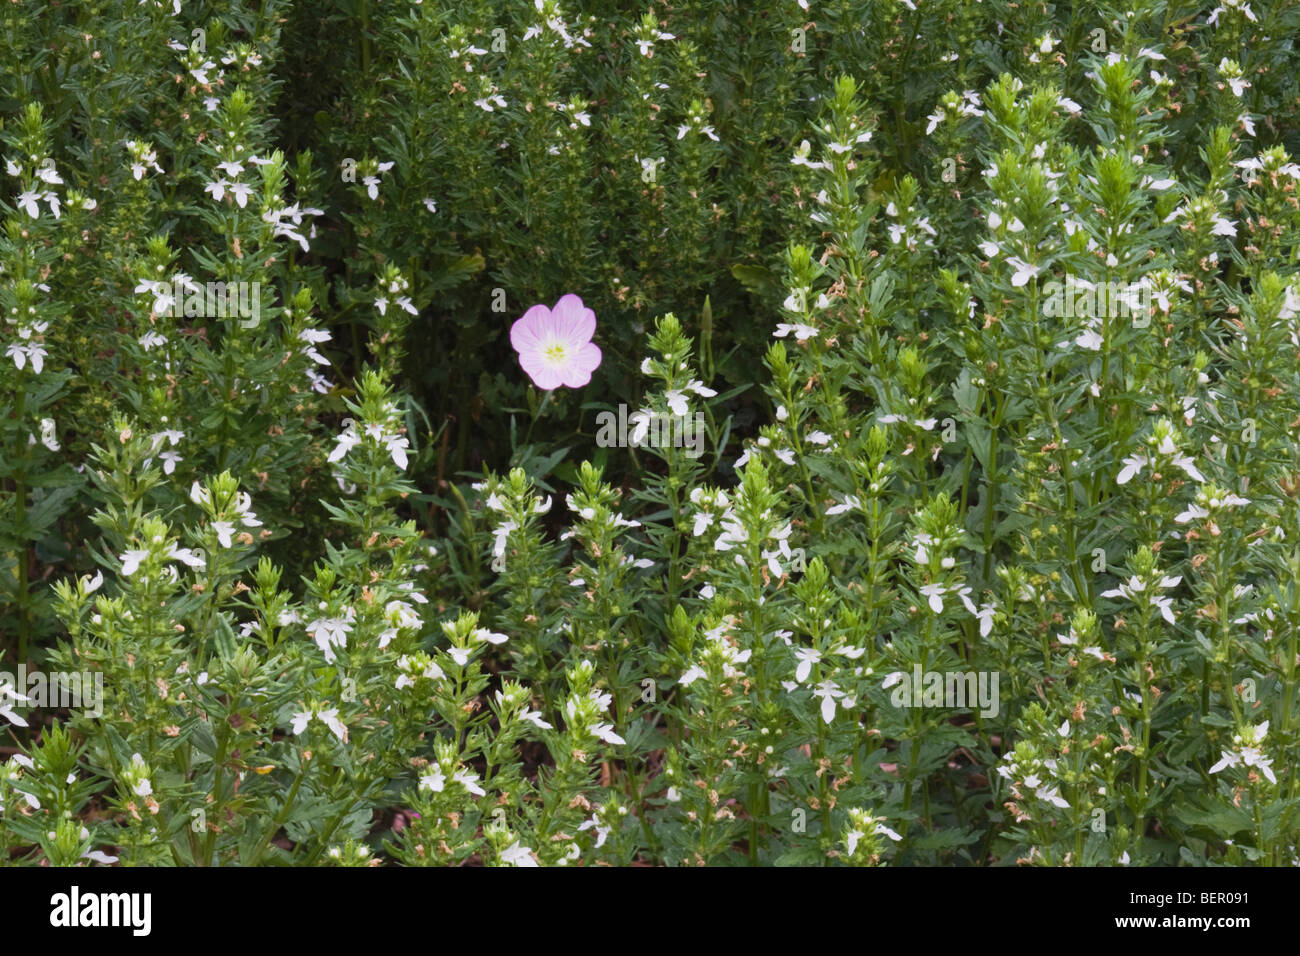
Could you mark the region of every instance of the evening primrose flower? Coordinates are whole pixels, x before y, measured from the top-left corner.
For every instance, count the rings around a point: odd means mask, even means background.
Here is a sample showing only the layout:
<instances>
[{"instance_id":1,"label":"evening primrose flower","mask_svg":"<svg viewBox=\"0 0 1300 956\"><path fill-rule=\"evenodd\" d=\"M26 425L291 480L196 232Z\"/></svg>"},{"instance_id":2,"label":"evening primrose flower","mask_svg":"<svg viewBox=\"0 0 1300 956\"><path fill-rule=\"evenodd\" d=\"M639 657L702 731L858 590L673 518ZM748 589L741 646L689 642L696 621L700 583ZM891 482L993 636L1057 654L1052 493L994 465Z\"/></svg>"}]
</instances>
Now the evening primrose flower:
<instances>
[{"instance_id":1,"label":"evening primrose flower","mask_svg":"<svg viewBox=\"0 0 1300 956\"><path fill-rule=\"evenodd\" d=\"M580 388L590 383L592 373L602 362L602 351L591 340L596 327L596 316L577 295L569 294L560 298L553 308L535 304L512 325L510 336L512 346L518 354L520 364L538 388L549 391L559 387Z\"/></svg>"}]
</instances>

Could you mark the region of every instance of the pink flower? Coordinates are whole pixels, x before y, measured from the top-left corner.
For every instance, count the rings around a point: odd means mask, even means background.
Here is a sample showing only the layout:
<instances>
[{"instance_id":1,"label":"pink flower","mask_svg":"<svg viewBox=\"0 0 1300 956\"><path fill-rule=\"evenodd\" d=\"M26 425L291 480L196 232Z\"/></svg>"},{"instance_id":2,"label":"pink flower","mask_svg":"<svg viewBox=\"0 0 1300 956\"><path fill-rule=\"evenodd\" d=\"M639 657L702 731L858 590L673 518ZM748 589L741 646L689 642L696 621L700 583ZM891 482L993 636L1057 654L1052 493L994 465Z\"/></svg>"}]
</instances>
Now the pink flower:
<instances>
[{"instance_id":1,"label":"pink flower","mask_svg":"<svg viewBox=\"0 0 1300 956\"><path fill-rule=\"evenodd\" d=\"M541 304L533 306L512 325L510 338L513 347L519 354L520 365L540 389L551 391L561 385L571 388L583 387L590 382L592 372L602 363L601 349L590 341L597 325L594 311L585 307L578 296L569 294L560 298L552 310Z\"/></svg>"}]
</instances>

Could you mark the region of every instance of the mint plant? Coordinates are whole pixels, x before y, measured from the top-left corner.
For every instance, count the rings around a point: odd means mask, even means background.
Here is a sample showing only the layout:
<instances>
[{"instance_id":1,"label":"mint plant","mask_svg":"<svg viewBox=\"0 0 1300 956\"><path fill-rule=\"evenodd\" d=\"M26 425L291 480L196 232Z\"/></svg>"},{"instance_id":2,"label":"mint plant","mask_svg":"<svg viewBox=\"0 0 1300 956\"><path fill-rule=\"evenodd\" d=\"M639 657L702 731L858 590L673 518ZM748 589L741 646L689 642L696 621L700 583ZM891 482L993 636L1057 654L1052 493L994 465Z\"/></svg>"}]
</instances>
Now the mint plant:
<instances>
[{"instance_id":1,"label":"mint plant","mask_svg":"<svg viewBox=\"0 0 1300 956\"><path fill-rule=\"evenodd\" d=\"M702 0L617 11L570 0L299 7L218 3L9 4L0 15L6 97L0 108L0 717L13 751L0 766L0 850L16 865L576 866L823 865L1296 865L1297 856L1300 403L1295 8L1262 2L1057 9L986 3L794 3L770 10Z\"/></svg>"}]
</instances>

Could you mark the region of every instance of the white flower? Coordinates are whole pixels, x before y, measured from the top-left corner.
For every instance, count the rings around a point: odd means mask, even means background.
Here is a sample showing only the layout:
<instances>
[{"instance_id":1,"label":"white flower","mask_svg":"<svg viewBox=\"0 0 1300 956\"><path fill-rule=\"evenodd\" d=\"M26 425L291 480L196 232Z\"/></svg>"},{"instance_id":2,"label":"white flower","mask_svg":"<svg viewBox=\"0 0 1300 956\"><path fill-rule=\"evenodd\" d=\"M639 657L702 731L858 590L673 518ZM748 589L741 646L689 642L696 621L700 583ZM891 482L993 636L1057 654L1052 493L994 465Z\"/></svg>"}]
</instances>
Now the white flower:
<instances>
[{"instance_id":1,"label":"white flower","mask_svg":"<svg viewBox=\"0 0 1300 956\"><path fill-rule=\"evenodd\" d=\"M821 715L825 723L832 723L836 708L836 698L845 698L845 692L840 690L836 684L828 678L820 683L812 692L814 696L822 698L821 709Z\"/></svg>"},{"instance_id":2,"label":"white flower","mask_svg":"<svg viewBox=\"0 0 1300 956\"><path fill-rule=\"evenodd\" d=\"M902 837L892 829L884 825L883 822L877 821L875 828L875 833L883 835L896 842L901 841Z\"/></svg>"},{"instance_id":3,"label":"white flower","mask_svg":"<svg viewBox=\"0 0 1300 956\"><path fill-rule=\"evenodd\" d=\"M495 645L499 645L506 642L509 638L506 634L491 631L486 628L478 628L472 633L472 638L478 642L487 642Z\"/></svg>"},{"instance_id":4,"label":"white flower","mask_svg":"<svg viewBox=\"0 0 1300 956\"><path fill-rule=\"evenodd\" d=\"M11 698L15 701L30 702L31 698L18 691L13 684L9 683L0 684L0 716L12 723L22 727L29 726L27 721L15 712L12 704L6 703L5 698ZM20 754L13 757L13 761L34 770L29 757ZM4 768L0 765L0 775Z\"/></svg>"},{"instance_id":5,"label":"white flower","mask_svg":"<svg viewBox=\"0 0 1300 956\"><path fill-rule=\"evenodd\" d=\"M626 743L625 739L616 733L614 731L613 725L608 723L598 723L591 728L591 733L598 738L612 745L622 745Z\"/></svg>"},{"instance_id":6,"label":"white flower","mask_svg":"<svg viewBox=\"0 0 1300 956\"><path fill-rule=\"evenodd\" d=\"M245 208L249 198L252 194L252 188L249 184L235 182L229 186L230 190L240 208Z\"/></svg>"},{"instance_id":7,"label":"white flower","mask_svg":"<svg viewBox=\"0 0 1300 956\"><path fill-rule=\"evenodd\" d=\"M1199 482L1204 482L1205 478L1199 471L1190 457L1184 456L1175 456L1172 460L1173 464L1179 467L1190 477Z\"/></svg>"},{"instance_id":8,"label":"white flower","mask_svg":"<svg viewBox=\"0 0 1300 956\"><path fill-rule=\"evenodd\" d=\"M168 429L151 435L151 450L156 450L163 441L167 441L170 446L175 447L184 436L184 432L174 429Z\"/></svg>"},{"instance_id":9,"label":"white flower","mask_svg":"<svg viewBox=\"0 0 1300 956\"><path fill-rule=\"evenodd\" d=\"M1116 481L1120 485L1124 485L1141 472L1142 468L1148 464L1146 458L1140 454L1136 454L1125 458L1122 461L1125 467L1121 470Z\"/></svg>"},{"instance_id":10,"label":"white flower","mask_svg":"<svg viewBox=\"0 0 1300 956\"><path fill-rule=\"evenodd\" d=\"M180 561L193 568L201 569L205 567L205 561L203 557L191 549L179 548L173 543L169 547L165 555L167 558Z\"/></svg>"},{"instance_id":11,"label":"white flower","mask_svg":"<svg viewBox=\"0 0 1300 956\"><path fill-rule=\"evenodd\" d=\"M794 653L799 662L796 669L795 678L798 683L802 683L809 677L812 665L821 660L821 655L818 650L811 648L798 648Z\"/></svg>"},{"instance_id":12,"label":"white flower","mask_svg":"<svg viewBox=\"0 0 1300 956\"><path fill-rule=\"evenodd\" d=\"M332 708L324 710L317 710L315 717L326 725L331 732L342 742L346 742L347 736L347 731L339 716L339 712L337 708Z\"/></svg>"},{"instance_id":13,"label":"white flower","mask_svg":"<svg viewBox=\"0 0 1300 956\"><path fill-rule=\"evenodd\" d=\"M478 784L478 775L475 773L465 768L457 769L453 774L452 780L461 784L466 791L477 796L483 796L487 794Z\"/></svg>"},{"instance_id":14,"label":"white flower","mask_svg":"<svg viewBox=\"0 0 1300 956\"><path fill-rule=\"evenodd\" d=\"M1210 234L1218 236L1236 237L1237 233L1236 228L1234 223L1217 215L1212 219L1213 227Z\"/></svg>"},{"instance_id":15,"label":"white flower","mask_svg":"<svg viewBox=\"0 0 1300 956\"><path fill-rule=\"evenodd\" d=\"M504 556L509 535L513 531L518 529L518 525L512 520L507 520L501 525L494 529L494 546L493 548L494 556L499 557Z\"/></svg>"},{"instance_id":16,"label":"white flower","mask_svg":"<svg viewBox=\"0 0 1300 956\"><path fill-rule=\"evenodd\" d=\"M204 187L204 191L212 195L214 200L220 202L225 197L226 187L230 185L228 181L222 178L209 183Z\"/></svg>"},{"instance_id":17,"label":"white flower","mask_svg":"<svg viewBox=\"0 0 1300 956\"><path fill-rule=\"evenodd\" d=\"M291 729L296 736L304 733L310 721L314 718L320 720L342 743L347 741L347 731L339 716L339 712L336 707L324 710L314 707L310 710L296 713L291 716Z\"/></svg>"},{"instance_id":18,"label":"white flower","mask_svg":"<svg viewBox=\"0 0 1300 956\"><path fill-rule=\"evenodd\" d=\"M122 571L123 576L130 577L137 571L142 561L149 557L150 552L146 550L133 549L127 551L121 555L119 557L123 564Z\"/></svg>"},{"instance_id":19,"label":"white flower","mask_svg":"<svg viewBox=\"0 0 1300 956\"><path fill-rule=\"evenodd\" d=\"M697 680L707 676L704 670L697 664L693 664L679 679L680 686L689 686Z\"/></svg>"},{"instance_id":20,"label":"white flower","mask_svg":"<svg viewBox=\"0 0 1300 956\"><path fill-rule=\"evenodd\" d=\"M540 729L546 730L553 729L553 725L543 719L540 711L529 709L525 707L518 715L518 719L522 721L528 721L532 723ZM500 691L498 691L498 700L500 697Z\"/></svg>"},{"instance_id":21,"label":"white flower","mask_svg":"<svg viewBox=\"0 0 1300 956\"><path fill-rule=\"evenodd\" d=\"M1009 257L1007 261L1015 270L1012 280L1012 285L1016 287L1023 287L1028 283L1029 279L1037 275L1039 270L1037 266L1028 263L1016 257Z\"/></svg>"},{"instance_id":22,"label":"white flower","mask_svg":"<svg viewBox=\"0 0 1300 956\"><path fill-rule=\"evenodd\" d=\"M845 497L843 502L828 507L825 512L826 515L834 515L861 508L860 500L855 496L850 495Z\"/></svg>"},{"instance_id":23,"label":"white flower","mask_svg":"<svg viewBox=\"0 0 1300 956\"><path fill-rule=\"evenodd\" d=\"M41 197L37 192L29 190L19 194L16 200L16 204L27 212L30 217L34 219L39 217L40 212L38 202Z\"/></svg>"},{"instance_id":24,"label":"white flower","mask_svg":"<svg viewBox=\"0 0 1300 956\"><path fill-rule=\"evenodd\" d=\"M59 451L61 446L56 437L56 424L54 420L50 418L42 418L40 425L41 437L40 442L51 451Z\"/></svg>"},{"instance_id":25,"label":"white flower","mask_svg":"<svg viewBox=\"0 0 1300 956\"><path fill-rule=\"evenodd\" d=\"M142 776L133 785L132 790L137 796L146 797L151 796L153 792L151 783L147 776ZM131 769L141 772L145 766L142 756L137 753L132 756Z\"/></svg>"},{"instance_id":26,"label":"white flower","mask_svg":"<svg viewBox=\"0 0 1300 956\"><path fill-rule=\"evenodd\" d=\"M337 461L343 458L361 439L352 426L348 426L336 439L337 444L328 457L329 462Z\"/></svg>"},{"instance_id":27,"label":"white flower","mask_svg":"<svg viewBox=\"0 0 1300 956\"><path fill-rule=\"evenodd\" d=\"M1222 750L1220 760L1209 769L1209 773L1216 773L1226 768L1241 765L1258 768L1270 782L1276 784L1276 779L1272 766L1272 759L1263 755L1261 746L1267 734L1270 721L1266 721L1233 737L1237 750Z\"/></svg>"},{"instance_id":28,"label":"white flower","mask_svg":"<svg viewBox=\"0 0 1300 956\"><path fill-rule=\"evenodd\" d=\"M1038 798L1051 803L1060 808L1068 809L1069 805L1067 801L1059 795L1059 787L1043 788L1036 789L1035 794Z\"/></svg>"},{"instance_id":29,"label":"white flower","mask_svg":"<svg viewBox=\"0 0 1300 956\"><path fill-rule=\"evenodd\" d=\"M503 862L516 867L538 867L539 865L533 856L531 848L522 845L516 840L505 850L501 852L500 858Z\"/></svg>"},{"instance_id":30,"label":"white flower","mask_svg":"<svg viewBox=\"0 0 1300 956\"><path fill-rule=\"evenodd\" d=\"M923 585L918 589L920 594L929 598L928 603L932 611L937 614L943 612L944 608L942 597L946 590L945 586L937 584Z\"/></svg>"},{"instance_id":31,"label":"white flower","mask_svg":"<svg viewBox=\"0 0 1300 956\"><path fill-rule=\"evenodd\" d=\"M394 435L388 435L385 439L385 443L395 465L404 470L408 467L408 459L406 450L409 446L409 439Z\"/></svg>"},{"instance_id":32,"label":"white flower","mask_svg":"<svg viewBox=\"0 0 1300 956\"><path fill-rule=\"evenodd\" d=\"M802 342L810 338L817 337L819 333L816 328L806 325L797 323L793 324L779 323L773 337L783 338L793 332L797 341Z\"/></svg>"},{"instance_id":33,"label":"white flower","mask_svg":"<svg viewBox=\"0 0 1300 956\"><path fill-rule=\"evenodd\" d=\"M30 360L34 371L39 374L43 371L43 360L48 354L44 347L37 342L27 346L26 350L28 359Z\"/></svg>"},{"instance_id":34,"label":"white flower","mask_svg":"<svg viewBox=\"0 0 1300 956\"><path fill-rule=\"evenodd\" d=\"M306 625L305 629L317 644L323 653L328 663L333 663L335 659L333 648L346 646L346 638L351 629L349 620L342 618L317 618Z\"/></svg>"}]
</instances>

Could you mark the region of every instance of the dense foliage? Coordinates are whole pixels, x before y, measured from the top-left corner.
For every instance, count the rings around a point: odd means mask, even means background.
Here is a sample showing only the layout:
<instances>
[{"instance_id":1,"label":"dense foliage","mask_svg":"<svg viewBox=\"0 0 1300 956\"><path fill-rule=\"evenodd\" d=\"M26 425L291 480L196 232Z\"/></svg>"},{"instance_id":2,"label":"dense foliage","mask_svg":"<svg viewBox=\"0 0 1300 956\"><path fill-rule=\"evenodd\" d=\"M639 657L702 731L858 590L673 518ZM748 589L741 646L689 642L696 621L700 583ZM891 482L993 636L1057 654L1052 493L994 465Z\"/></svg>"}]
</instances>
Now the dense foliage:
<instances>
[{"instance_id":1,"label":"dense foliage","mask_svg":"<svg viewBox=\"0 0 1300 956\"><path fill-rule=\"evenodd\" d=\"M1060 5L958 0L612 3L591 0L19 2L0 8L0 125L5 185L0 198L0 669L45 676L0 687L11 757L0 766L0 849L15 863L170 865L1300 864L1300 502L1300 165L1300 6L1289 0ZM511 329L548 330L569 294L595 313L599 366L555 388L536 371L557 356ZM701 446L651 439L649 424L700 416ZM52 699L56 673L102 688L99 704ZM213 310L211 283L254 293Z\"/></svg>"}]
</instances>

